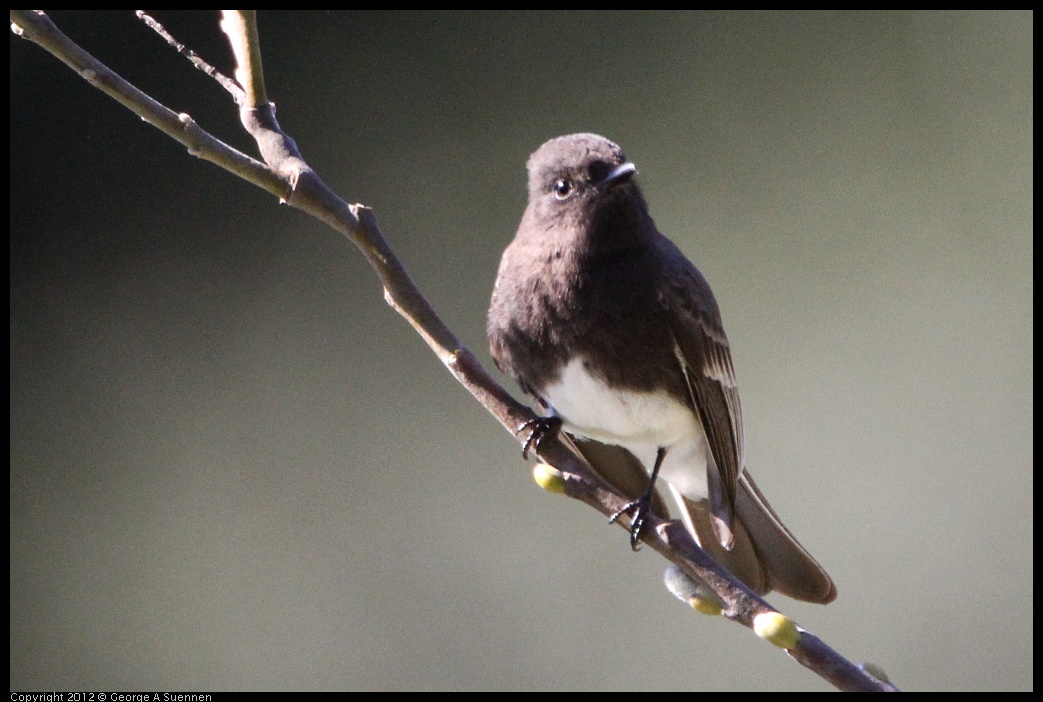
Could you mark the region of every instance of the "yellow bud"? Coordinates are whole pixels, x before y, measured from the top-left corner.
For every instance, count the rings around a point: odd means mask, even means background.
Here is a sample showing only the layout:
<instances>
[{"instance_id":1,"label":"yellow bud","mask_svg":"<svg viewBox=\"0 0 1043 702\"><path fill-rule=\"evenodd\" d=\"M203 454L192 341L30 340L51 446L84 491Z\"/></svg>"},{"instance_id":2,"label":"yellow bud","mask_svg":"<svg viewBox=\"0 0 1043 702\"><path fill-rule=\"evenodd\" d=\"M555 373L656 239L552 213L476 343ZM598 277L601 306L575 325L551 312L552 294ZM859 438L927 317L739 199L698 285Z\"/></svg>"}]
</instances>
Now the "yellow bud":
<instances>
[{"instance_id":1,"label":"yellow bud","mask_svg":"<svg viewBox=\"0 0 1043 702\"><path fill-rule=\"evenodd\" d=\"M535 481L543 488L549 492L563 494L565 491L565 482L563 474L555 468L545 463L537 463L533 469L533 476Z\"/></svg>"},{"instance_id":2,"label":"yellow bud","mask_svg":"<svg viewBox=\"0 0 1043 702\"><path fill-rule=\"evenodd\" d=\"M712 597L704 597L694 596L688 599L689 605L698 612L710 616L719 616L723 609L720 601Z\"/></svg>"},{"instance_id":3,"label":"yellow bud","mask_svg":"<svg viewBox=\"0 0 1043 702\"><path fill-rule=\"evenodd\" d=\"M797 646L800 639L800 632L795 623L783 614L776 612L766 612L756 616L754 620L754 630L756 634L776 646L785 649L791 649Z\"/></svg>"}]
</instances>

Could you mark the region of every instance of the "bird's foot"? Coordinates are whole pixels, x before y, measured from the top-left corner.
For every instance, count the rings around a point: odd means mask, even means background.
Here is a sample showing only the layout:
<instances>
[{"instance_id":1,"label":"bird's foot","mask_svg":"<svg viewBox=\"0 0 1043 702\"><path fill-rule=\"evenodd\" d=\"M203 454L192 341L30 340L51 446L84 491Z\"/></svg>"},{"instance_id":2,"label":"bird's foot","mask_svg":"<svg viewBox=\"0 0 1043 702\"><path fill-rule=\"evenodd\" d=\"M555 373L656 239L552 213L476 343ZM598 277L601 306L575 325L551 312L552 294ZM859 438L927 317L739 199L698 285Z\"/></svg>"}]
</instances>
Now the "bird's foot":
<instances>
[{"instance_id":1,"label":"bird's foot","mask_svg":"<svg viewBox=\"0 0 1043 702\"><path fill-rule=\"evenodd\" d=\"M641 533L645 525L647 518L651 513L651 494L646 494L636 500L630 502L610 517L610 523L616 522L618 518L625 514L632 514L630 530L630 541L633 552L639 551L641 546L640 539Z\"/></svg>"},{"instance_id":2,"label":"bird's foot","mask_svg":"<svg viewBox=\"0 0 1043 702\"><path fill-rule=\"evenodd\" d=\"M561 429L563 423L559 417L550 417L536 417L525 422L516 429L516 435L528 431L528 434L523 444L522 456L527 460L530 449L537 448L542 441L549 436L556 436Z\"/></svg>"}]
</instances>

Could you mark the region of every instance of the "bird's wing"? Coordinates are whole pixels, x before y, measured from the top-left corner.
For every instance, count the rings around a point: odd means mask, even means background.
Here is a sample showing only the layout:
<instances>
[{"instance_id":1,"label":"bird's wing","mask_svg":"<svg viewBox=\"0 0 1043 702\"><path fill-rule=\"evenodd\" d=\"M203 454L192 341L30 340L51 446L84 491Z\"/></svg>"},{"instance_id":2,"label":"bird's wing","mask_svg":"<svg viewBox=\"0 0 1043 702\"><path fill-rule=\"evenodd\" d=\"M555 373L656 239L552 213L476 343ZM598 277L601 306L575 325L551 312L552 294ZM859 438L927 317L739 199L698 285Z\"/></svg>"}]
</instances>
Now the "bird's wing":
<instances>
[{"instance_id":1,"label":"bird's wing","mask_svg":"<svg viewBox=\"0 0 1043 702\"><path fill-rule=\"evenodd\" d=\"M728 551L728 555L714 553L716 558L759 593L774 589L794 598L826 604L836 598L836 588L831 578L782 523L745 469L742 418L736 380L729 347L716 303L706 281L694 266L673 266L683 272L667 280L659 298L666 308L675 344L675 353L682 368L692 403L704 429L712 459L707 461L709 495L708 508L684 496L674 495L682 508L685 523L705 548L711 532ZM663 242L671 255L682 256L664 237Z\"/></svg>"},{"instance_id":2,"label":"bird's wing","mask_svg":"<svg viewBox=\"0 0 1043 702\"><path fill-rule=\"evenodd\" d=\"M733 542L734 510L739 479L744 467L743 429L738 391L728 343L716 304L708 285L695 268L688 263L683 273L665 279L663 284L668 287L661 290L660 301L665 306L674 340L676 357L684 375L691 403L703 427L711 454L707 463L710 510L714 516L714 529L718 539L725 548L730 548Z\"/></svg>"}]
</instances>

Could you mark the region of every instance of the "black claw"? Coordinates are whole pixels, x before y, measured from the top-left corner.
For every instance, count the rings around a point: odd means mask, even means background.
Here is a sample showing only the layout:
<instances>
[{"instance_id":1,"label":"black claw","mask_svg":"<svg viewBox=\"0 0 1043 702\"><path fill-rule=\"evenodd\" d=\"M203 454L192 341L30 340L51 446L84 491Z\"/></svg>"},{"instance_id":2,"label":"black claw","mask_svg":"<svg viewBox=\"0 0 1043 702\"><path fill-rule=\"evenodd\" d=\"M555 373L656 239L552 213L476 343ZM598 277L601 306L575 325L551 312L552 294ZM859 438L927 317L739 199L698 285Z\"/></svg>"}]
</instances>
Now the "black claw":
<instances>
[{"instance_id":1,"label":"black claw","mask_svg":"<svg viewBox=\"0 0 1043 702\"><path fill-rule=\"evenodd\" d=\"M629 503L610 517L610 523L616 522L621 515L633 513L631 520L630 535L630 539L632 550L636 552L641 549L640 536L648 516L651 512L651 497L648 495L643 495L642 497Z\"/></svg>"},{"instance_id":2,"label":"black claw","mask_svg":"<svg viewBox=\"0 0 1043 702\"><path fill-rule=\"evenodd\" d=\"M520 434L527 430L529 431L528 435L523 445L522 455L523 459L527 460L530 449L534 447L538 448L539 444L548 436L555 436L560 430L562 426L562 421L559 417L538 417L528 420L518 427L515 434Z\"/></svg>"}]
</instances>

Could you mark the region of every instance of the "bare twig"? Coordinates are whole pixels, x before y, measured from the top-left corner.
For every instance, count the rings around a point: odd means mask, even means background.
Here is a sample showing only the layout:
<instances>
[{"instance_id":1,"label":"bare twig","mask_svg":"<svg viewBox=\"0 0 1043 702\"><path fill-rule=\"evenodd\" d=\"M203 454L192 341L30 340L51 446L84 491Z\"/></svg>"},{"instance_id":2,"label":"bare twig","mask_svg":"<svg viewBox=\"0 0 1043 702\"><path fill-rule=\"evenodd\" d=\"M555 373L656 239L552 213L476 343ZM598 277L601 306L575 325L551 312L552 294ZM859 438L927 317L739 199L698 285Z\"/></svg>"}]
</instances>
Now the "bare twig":
<instances>
[{"instance_id":1,"label":"bare twig","mask_svg":"<svg viewBox=\"0 0 1043 702\"><path fill-rule=\"evenodd\" d=\"M242 124L256 141L264 163L252 159L205 132L187 114L177 114L144 94L72 42L39 11L10 11L14 31L36 43L71 67L89 82L188 148L190 153L218 165L328 224L357 246L379 276L388 303L410 323L460 383L517 439L519 427L536 417L532 410L512 397L485 369L472 353L463 346L422 295L382 235L372 210L360 204L350 205L333 193L306 163L293 140L281 130L265 94L255 19L252 11L224 11L221 26L228 36L237 60L236 79L242 91L163 30L163 37L196 65L226 85L239 105ZM727 572L695 544L680 523L651 517L643 537L646 543L700 582L706 583L726 605L722 614L750 628L759 615L776 611ZM629 502L600 480L564 434L542 441L537 448L540 459L558 468L563 474L563 492L610 516ZM787 654L842 690L886 690L895 689L852 664L808 632L802 632Z\"/></svg>"},{"instance_id":2,"label":"bare twig","mask_svg":"<svg viewBox=\"0 0 1043 702\"><path fill-rule=\"evenodd\" d=\"M244 91L241 87L171 35L162 24L143 11L138 9L135 15L154 31L179 53L187 59L198 69L213 79L230 93L237 104L241 105L245 102L246 96Z\"/></svg>"}]
</instances>

